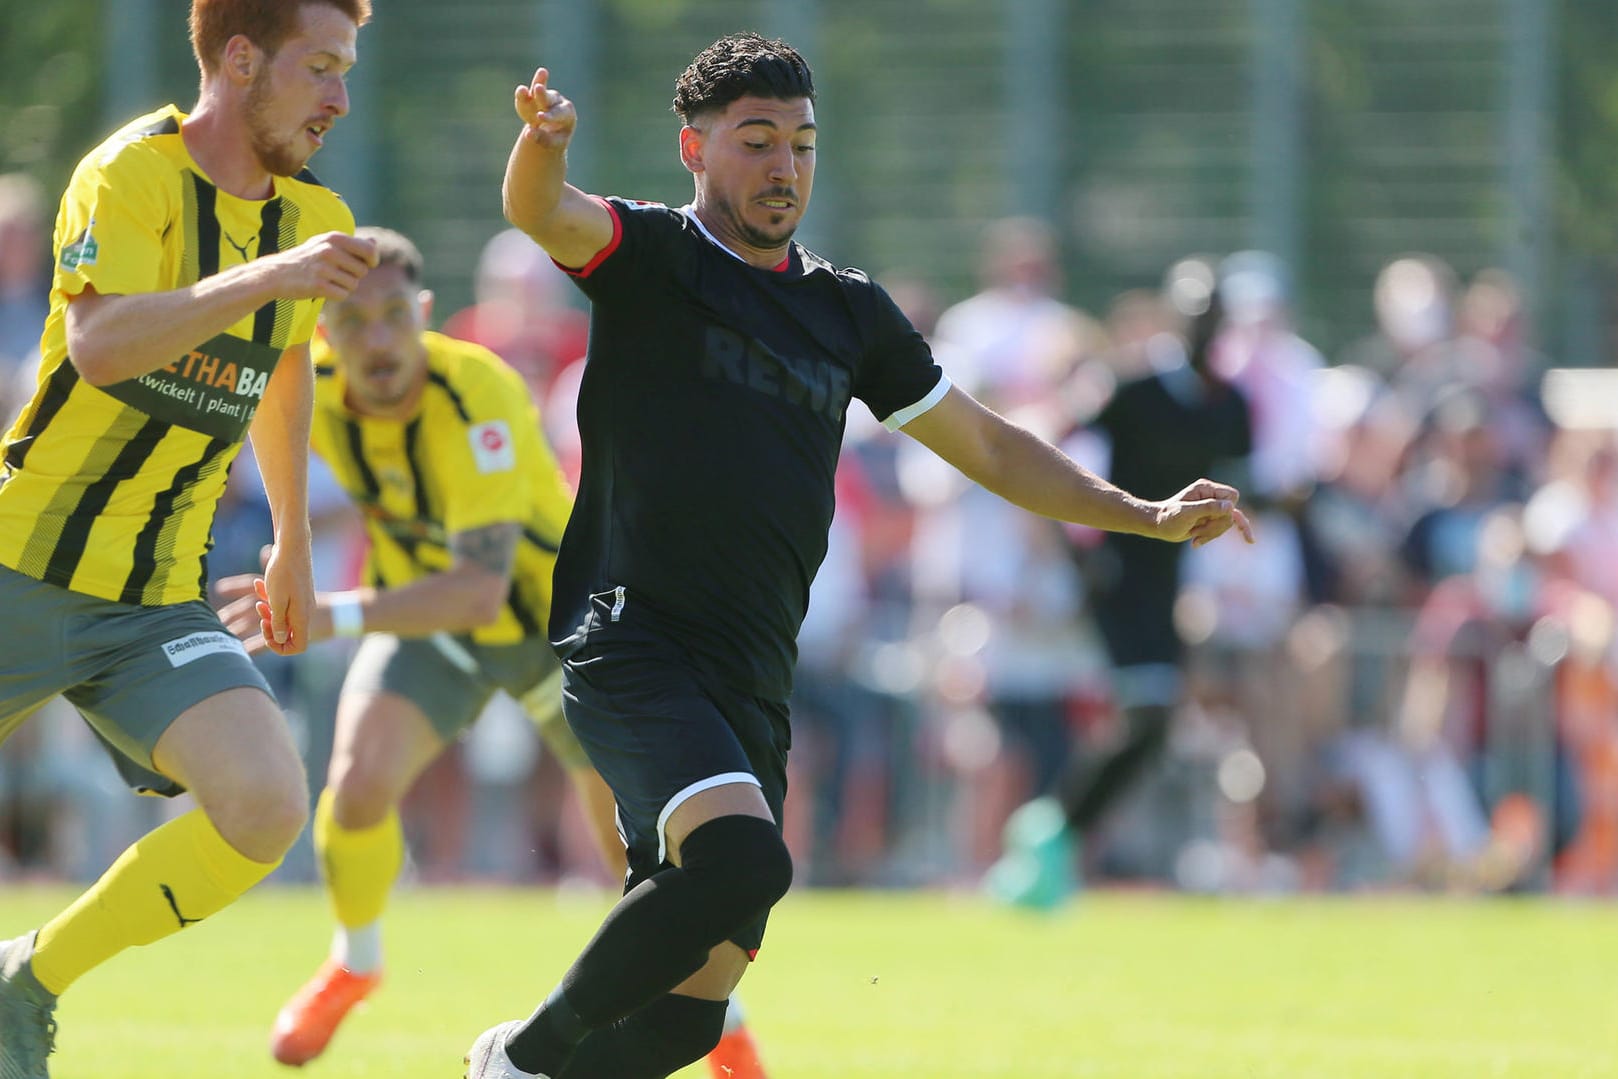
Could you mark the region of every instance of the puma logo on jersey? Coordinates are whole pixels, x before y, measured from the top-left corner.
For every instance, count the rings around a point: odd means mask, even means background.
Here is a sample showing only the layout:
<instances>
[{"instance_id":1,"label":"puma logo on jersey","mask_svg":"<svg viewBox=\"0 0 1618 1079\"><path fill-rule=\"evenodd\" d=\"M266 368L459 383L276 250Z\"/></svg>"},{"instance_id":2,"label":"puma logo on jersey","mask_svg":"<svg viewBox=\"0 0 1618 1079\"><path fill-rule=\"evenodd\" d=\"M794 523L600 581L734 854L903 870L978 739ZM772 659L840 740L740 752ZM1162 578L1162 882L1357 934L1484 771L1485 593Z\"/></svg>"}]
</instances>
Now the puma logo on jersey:
<instances>
[{"instance_id":1,"label":"puma logo on jersey","mask_svg":"<svg viewBox=\"0 0 1618 1079\"><path fill-rule=\"evenodd\" d=\"M160 884L160 889L176 917L181 929L191 924L198 924L202 918L186 918L180 910L175 896L171 888L166 884Z\"/></svg>"},{"instance_id":2,"label":"puma logo on jersey","mask_svg":"<svg viewBox=\"0 0 1618 1079\"><path fill-rule=\"evenodd\" d=\"M851 373L840 365L780 355L758 340L747 338L726 327L709 325L705 337L700 371L707 378L727 381L805 408L840 423L851 394Z\"/></svg>"},{"instance_id":3,"label":"puma logo on jersey","mask_svg":"<svg viewBox=\"0 0 1618 1079\"><path fill-rule=\"evenodd\" d=\"M228 232L221 230L221 232L228 244L239 253L244 262L251 259L248 249L254 242L258 238L251 236L245 244L238 244Z\"/></svg>"}]
</instances>

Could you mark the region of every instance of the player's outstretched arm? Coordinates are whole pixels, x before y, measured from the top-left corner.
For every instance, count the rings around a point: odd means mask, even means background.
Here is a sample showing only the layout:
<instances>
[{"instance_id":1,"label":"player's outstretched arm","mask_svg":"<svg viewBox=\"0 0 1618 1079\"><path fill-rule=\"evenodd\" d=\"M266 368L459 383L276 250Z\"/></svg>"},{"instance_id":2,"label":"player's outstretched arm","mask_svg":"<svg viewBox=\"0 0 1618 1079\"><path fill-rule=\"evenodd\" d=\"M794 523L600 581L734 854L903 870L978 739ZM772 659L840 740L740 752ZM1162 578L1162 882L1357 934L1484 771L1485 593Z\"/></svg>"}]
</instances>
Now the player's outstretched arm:
<instances>
[{"instance_id":1,"label":"player's outstretched arm","mask_svg":"<svg viewBox=\"0 0 1618 1079\"><path fill-rule=\"evenodd\" d=\"M1170 499L1157 502L1140 499L1097 476L1027 430L1006 420L954 387L936 405L901 428L974 481L1019 506L1051 518L1111 531L1133 533L1174 542L1189 540L1198 546L1218 537L1234 525L1250 543L1252 530L1236 504L1240 496L1234 488L1201 479Z\"/></svg>"},{"instance_id":2,"label":"player's outstretched arm","mask_svg":"<svg viewBox=\"0 0 1618 1079\"><path fill-rule=\"evenodd\" d=\"M508 222L527 233L561 264L572 268L583 268L612 241L614 228L610 212L599 202L566 182L566 149L574 133L577 118L573 104L548 85L549 71L539 68L530 84L515 88L515 109L524 126L511 150L502 188L503 209Z\"/></svg>"},{"instance_id":3,"label":"player's outstretched arm","mask_svg":"<svg viewBox=\"0 0 1618 1079\"><path fill-rule=\"evenodd\" d=\"M268 382L250 430L255 455L272 515L274 540L266 565L257 609L266 646L280 655L300 653L309 643L309 618L314 606L313 576L307 490L308 460L314 379L307 343L285 351Z\"/></svg>"},{"instance_id":4,"label":"player's outstretched arm","mask_svg":"<svg viewBox=\"0 0 1618 1079\"><path fill-rule=\"evenodd\" d=\"M168 364L275 299L343 299L376 261L375 244L337 231L314 237L293 249L233 267L184 288L159 292L122 295L100 294L90 287L70 301L66 314L68 353L81 376L93 385L102 386L144 375Z\"/></svg>"},{"instance_id":5,"label":"player's outstretched arm","mask_svg":"<svg viewBox=\"0 0 1618 1079\"><path fill-rule=\"evenodd\" d=\"M393 590L362 589L343 593L321 593L315 598L307 632L310 642L363 632L384 632L403 637L425 637L435 633L466 633L493 623L500 617L508 595L522 525L516 522L499 522L454 533L449 542L453 560L449 568ZM270 647L259 609L255 576L243 575L222 579L217 586L221 618L229 630L244 640L252 653Z\"/></svg>"}]
</instances>

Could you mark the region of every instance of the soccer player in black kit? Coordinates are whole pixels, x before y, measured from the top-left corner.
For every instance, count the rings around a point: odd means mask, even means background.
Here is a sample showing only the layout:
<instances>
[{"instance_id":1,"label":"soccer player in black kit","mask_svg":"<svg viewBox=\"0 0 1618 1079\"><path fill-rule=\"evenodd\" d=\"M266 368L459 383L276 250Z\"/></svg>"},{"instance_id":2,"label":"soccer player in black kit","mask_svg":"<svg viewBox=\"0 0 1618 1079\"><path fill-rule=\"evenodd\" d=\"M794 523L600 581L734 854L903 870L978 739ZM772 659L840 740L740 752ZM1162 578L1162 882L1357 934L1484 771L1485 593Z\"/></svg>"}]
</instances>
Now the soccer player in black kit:
<instances>
[{"instance_id":1,"label":"soccer player in black kit","mask_svg":"<svg viewBox=\"0 0 1618 1079\"><path fill-rule=\"evenodd\" d=\"M556 564L550 635L564 661L565 716L616 797L631 864L624 897L533 1017L499 1024L477 1038L467 1057L469 1079L658 1079L699 1058L719 1040L726 999L760 946L769 909L788 891L793 871L780 826L790 736L787 707L797 634L833 514L833 474L852 398L995 492L1042 515L1172 541L1209 542L1234 524L1247 531L1233 488L1201 480L1163 502L1146 502L1114 487L951 386L919 336L884 292L859 270L840 270L791 240L811 193L815 164L814 86L808 64L786 44L746 33L720 39L698 55L676 84L680 160L695 177L695 200L681 209L588 195L565 183L565 150L576 124L575 110L540 69L514 100L522 123L504 181L505 215L542 245L592 300L591 340L577 408L584 456L579 491Z\"/></svg>"}]
</instances>

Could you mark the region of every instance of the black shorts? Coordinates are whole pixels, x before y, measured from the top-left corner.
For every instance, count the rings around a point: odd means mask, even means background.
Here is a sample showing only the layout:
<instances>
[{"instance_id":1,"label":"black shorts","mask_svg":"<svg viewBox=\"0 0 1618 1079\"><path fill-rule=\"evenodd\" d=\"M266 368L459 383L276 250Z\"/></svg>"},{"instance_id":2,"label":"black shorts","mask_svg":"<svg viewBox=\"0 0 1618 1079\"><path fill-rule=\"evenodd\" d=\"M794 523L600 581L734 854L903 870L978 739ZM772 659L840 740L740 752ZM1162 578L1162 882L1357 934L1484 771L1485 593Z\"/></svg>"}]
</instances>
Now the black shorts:
<instances>
[{"instance_id":1,"label":"black shorts","mask_svg":"<svg viewBox=\"0 0 1618 1079\"><path fill-rule=\"evenodd\" d=\"M663 827L670 814L689 797L712 787L735 782L757 783L780 828L787 785L786 762L791 739L787 704L739 693L702 676L675 646L652 639L589 644L563 663L563 711L590 760L615 794L619 831L626 844L629 868L625 892L669 865ZM731 938L749 954L756 952L764 936L767 915Z\"/></svg>"}]
</instances>

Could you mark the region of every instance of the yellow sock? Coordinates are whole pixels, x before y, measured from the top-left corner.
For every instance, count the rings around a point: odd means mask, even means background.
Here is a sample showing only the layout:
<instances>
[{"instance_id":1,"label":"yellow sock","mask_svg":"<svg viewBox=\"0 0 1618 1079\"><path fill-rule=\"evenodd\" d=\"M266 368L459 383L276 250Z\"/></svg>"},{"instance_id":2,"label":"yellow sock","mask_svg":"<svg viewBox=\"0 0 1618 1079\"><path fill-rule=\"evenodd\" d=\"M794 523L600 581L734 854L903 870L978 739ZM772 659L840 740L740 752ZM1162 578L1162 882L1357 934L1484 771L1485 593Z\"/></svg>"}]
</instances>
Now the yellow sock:
<instances>
[{"instance_id":1,"label":"yellow sock","mask_svg":"<svg viewBox=\"0 0 1618 1079\"><path fill-rule=\"evenodd\" d=\"M155 829L126 850L94 885L39 931L32 963L35 976L48 991L59 994L80 976L129 946L151 943L221 910L265 877L279 864L254 862L234 850L198 808Z\"/></svg>"},{"instance_id":2,"label":"yellow sock","mask_svg":"<svg viewBox=\"0 0 1618 1079\"><path fill-rule=\"evenodd\" d=\"M402 867L405 852L402 830L397 812L391 811L383 821L369 828L354 830L343 829L335 819L333 794L329 788L322 792L315 811L313 833L314 842L338 922L347 929L369 926L380 918L393 884Z\"/></svg>"}]
</instances>

